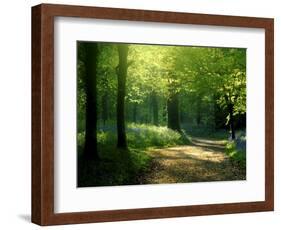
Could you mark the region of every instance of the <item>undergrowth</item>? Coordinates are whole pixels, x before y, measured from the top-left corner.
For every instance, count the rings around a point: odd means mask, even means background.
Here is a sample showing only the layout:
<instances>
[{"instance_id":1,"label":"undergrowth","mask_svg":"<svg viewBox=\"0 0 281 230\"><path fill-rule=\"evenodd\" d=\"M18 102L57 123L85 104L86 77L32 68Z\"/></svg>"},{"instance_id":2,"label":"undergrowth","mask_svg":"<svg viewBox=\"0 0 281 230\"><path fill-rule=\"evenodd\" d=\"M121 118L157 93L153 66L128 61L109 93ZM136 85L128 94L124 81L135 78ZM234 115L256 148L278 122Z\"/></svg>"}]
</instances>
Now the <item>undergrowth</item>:
<instances>
[{"instance_id":1,"label":"undergrowth","mask_svg":"<svg viewBox=\"0 0 281 230\"><path fill-rule=\"evenodd\" d=\"M246 151L243 149L238 149L235 142L233 141L231 141L227 143L226 146L225 151L226 149L226 153L231 159L232 160L238 164L239 166L240 167L244 169L246 168Z\"/></svg>"},{"instance_id":2,"label":"undergrowth","mask_svg":"<svg viewBox=\"0 0 281 230\"><path fill-rule=\"evenodd\" d=\"M80 132L78 136L78 187L97 186L107 186L120 185L141 184L141 177L150 169L151 161L151 157L146 152L147 148L160 147L168 147L178 145L188 144L190 142L187 136L183 131L180 133L164 127L144 124L138 124L132 123L127 126L126 132L128 147L128 149L124 150L116 149L117 137L115 127L107 127L100 129L97 133L99 161L93 161L85 160L82 155L82 151L84 143L84 132Z\"/></svg>"}]
</instances>

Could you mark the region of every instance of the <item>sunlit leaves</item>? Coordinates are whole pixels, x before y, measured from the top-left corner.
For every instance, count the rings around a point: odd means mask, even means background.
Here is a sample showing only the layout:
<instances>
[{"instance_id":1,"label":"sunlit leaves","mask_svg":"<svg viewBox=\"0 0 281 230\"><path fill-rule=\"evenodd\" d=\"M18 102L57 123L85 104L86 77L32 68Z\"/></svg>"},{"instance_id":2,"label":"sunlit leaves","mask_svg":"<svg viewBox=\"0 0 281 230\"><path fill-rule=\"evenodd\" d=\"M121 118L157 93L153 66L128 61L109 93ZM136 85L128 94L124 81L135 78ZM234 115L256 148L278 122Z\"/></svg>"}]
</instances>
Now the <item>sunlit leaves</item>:
<instances>
[{"instance_id":1,"label":"sunlit leaves","mask_svg":"<svg viewBox=\"0 0 281 230\"><path fill-rule=\"evenodd\" d=\"M164 103L172 92L180 95L181 110L190 113L196 106L200 106L207 111L211 110L214 104L219 106L222 110L227 108L228 104L233 104L234 115L237 115L246 113L246 49L234 48L197 47L130 44L128 56L128 73L126 85L126 102L139 105L147 103L152 93L155 93L159 99ZM98 43L99 53L98 62L97 85L98 95L108 94L111 101L110 104L115 105L114 100L116 96L117 79L116 70L118 63L118 59L117 44L109 43ZM78 75L83 75L83 66L80 60L83 55L83 49L79 48L78 57ZM78 106L82 107L84 104L85 96L81 90L78 100ZM78 77L78 89L83 88L83 79Z\"/></svg>"}]
</instances>

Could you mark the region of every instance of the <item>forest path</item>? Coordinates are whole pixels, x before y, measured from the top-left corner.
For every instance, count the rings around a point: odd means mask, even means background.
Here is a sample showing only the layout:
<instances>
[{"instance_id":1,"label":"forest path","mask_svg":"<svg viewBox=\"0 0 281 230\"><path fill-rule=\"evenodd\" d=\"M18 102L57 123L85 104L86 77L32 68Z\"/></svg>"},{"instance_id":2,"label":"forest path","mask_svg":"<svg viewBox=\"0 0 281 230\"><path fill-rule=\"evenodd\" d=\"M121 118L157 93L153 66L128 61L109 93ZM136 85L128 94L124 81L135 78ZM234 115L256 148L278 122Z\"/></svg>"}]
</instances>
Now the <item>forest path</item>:
<instances>
[{"instance_id":1,"label":"forest path","mask_svg":"<svg viewBox=\"0 0 281 230\"><path fill-rule=\"evenodd\" d=\"M192 138L192 145L179 146L161 149L154 149L149 152L153 159L153 166L151 170L144 179L145 184L175 183L197 182L202 181L216 181L239 180L245 179L244 173L240 170L238 166L233 164L229 157L224 153L225 145L225 140L218 140L202 138Z\"/></svg>"}]
</instances>

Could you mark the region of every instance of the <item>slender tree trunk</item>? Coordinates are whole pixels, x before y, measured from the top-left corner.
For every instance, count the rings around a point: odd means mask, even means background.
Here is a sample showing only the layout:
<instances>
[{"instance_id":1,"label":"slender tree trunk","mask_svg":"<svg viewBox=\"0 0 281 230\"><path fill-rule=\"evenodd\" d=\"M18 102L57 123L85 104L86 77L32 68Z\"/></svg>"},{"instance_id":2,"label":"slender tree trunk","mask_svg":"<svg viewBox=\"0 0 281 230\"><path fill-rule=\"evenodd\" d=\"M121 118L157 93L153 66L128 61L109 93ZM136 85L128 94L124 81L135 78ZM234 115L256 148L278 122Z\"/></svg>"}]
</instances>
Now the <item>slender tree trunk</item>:
<instances>
[{"instance_id":1,"label":"slender tree trunk","mask_svg":"<svg viewBox=\"0 0 281 230\"><path fill-rule=\"evenodd\" d=\"M234 140L235 140L236 137L235 134L234 120L233 109L234 109L233 106L234 108L233 104L229 103L228 106L229 113L230 119L229 121L231 133L231 139Z\"/></svg>"},{"instance_id":2,"label":"slender tree trunk","mask_svg":"<svg viewBox=\"0 0 281 230\"><path fill-rule=\"evenodd\" d=\"M165 122L167 122L167 103L163 103L162 112L162 120Z\"/></svg>"},{"instance_id":3,"label":"slender tree trunk","mask_svg":"<svg viewBox=\"0 0 281 230\"><path fill-rule=\"evenodd\" d=\"M201 123L201 98L198 98L197 101L196 108L197 106L196 111L196 120L198 127Z\"/></svg>"},{"instance_id":4,"label":"slender tree trunk","mask_svg":"<svg viewBox=\"0 0 281 230\"><path fill-rule=\"evenodd\" d=\"M108 119L108 96L106 92L102 97L102 104L101 102L102 106L102 117L103 123L105 126L105 124Z\"/></svg>"},{"instance_id":5,"label":"slender tree trunk","mask_svg":"<svg viewBox=\"0 0 281 230\"><path fill-rule=\"evenodd\" d=\"M84 156L89 159L93 159L97 160L99 158L97 150L97 114L96 110L97 104L96 78L97 58L98 53L97 44L93 43L85 43L85 58L84 62L85 66L85 81L86 103L86 122L85 137Z\"/></svg>"},{"instance_id":6,"label":"slender tree trunk","mask_svg":"<svg viewBox=\"0 0 281 230\"><path fill-rule=\"evenodd\" d=\"M215 129L223 129L227 128L226 124L225 123L225 118L228 114L228 109L226 110L222 108L222 107L218 105L217 101L219 98L219 96L218 95L214 95L213 98L214 113L214 117ZM227 97L225 95L225 100L228 101Z\"/></svg>"},{"instance_id":7,"label":"slender tree trunk","mask_svg":"<svg viewBox=\"0 0 281 230\"><path fill-rule=\"evenodd\" d=\"M128 46L123 44L122 45L118 45L119 63L118 67L117 68L118 86L117 99L117 145L118 148L127 148L127 144L125 128L125 96L126 84L127 70L128 64L127 66Z\"/></svg>"},{"instance_id":8,"label":"slender tree trunk","mask_svg":"<svg viewBox=\"0 0 281 230\"><path fill-rule=\"evenodd\" d=\"M137 103L134 103L133 106L133 122L136 123L137 121Z\"/></svg>"},{"instance_id":9,"label":"slender tree trunk","mask_svg":"<svg viewBox=\"0 0 281 230\"><path fill-rule=\"evenodd\" d=\"M168 128L175 130L179 132L181 132L179 116L179 103L178 94L176 93L171 93L167 101L167 105L168 119Z\"/></svg>"},{"instance_id":10,"label":"slender tree trunk","mask_svg":"<svg viewBox=\"0 0 281 230\"><path fill-rule=\"evenodd\" d=\"M151 102L153 117L153 124L157 126L159 125L158 114L158 105L157 94L154 92L152 92L151 97Z\"/></svg>"}]
</instances>

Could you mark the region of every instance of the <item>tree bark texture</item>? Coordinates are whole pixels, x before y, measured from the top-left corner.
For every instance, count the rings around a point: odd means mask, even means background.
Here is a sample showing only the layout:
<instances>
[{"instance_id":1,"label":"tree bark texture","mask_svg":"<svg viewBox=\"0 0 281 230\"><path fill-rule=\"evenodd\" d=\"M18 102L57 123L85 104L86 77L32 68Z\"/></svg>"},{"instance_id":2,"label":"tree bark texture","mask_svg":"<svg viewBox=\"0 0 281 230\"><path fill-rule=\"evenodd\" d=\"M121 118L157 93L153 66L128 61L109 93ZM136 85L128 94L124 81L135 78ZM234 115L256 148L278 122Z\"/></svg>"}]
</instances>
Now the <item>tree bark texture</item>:
<instances>
[{"instance_id":1,"label":"tree bark texture","mask_svg":"<svg viewBox=\"0 0 281 230\"><path fill-rule=\"evenodd\" d=\"M178 94L176 93L170 93L170 95L167 101L167 105L168 119L168 128L172 129L176 131L181 132L179 116L179 103Z\"/></svg>"},{"instance_id":2,"label":"tree bark texture","mask_svg":"<svg viewBox=\"0 0 281 230\"><path fill-rule=\"evenodd\" d=\"M117 98L117 147L120 148L127 148L127 144L125 126L125 92L126 86L127 70L128 66L127 62L128 50L128 46L123 44L118 45L119 64L117 68L118 85Z\"/></svg>"},{"instance_id":3,"label":"tree bark texture","mask_svg":"<svg viewBox=\"0 0 281 230\"><path fill-rule=\"evenodd\" d=\"M86 121L85 136L84 155L86 158L93 159L97 159L99 158L97 150L97 98L96 81L97 63L97 59L98 51L96 43L84 43L85 57L84 63L85 67L85 81L86 103Z\"/></svg>"},{"instance_id":4,"label":"tree bark texture","mask_svg":"<svg viewBox=\"0 0 281 230\"><path fill-rule=\"evenodd\" d=\"M151 102L153 117L153 124L157 126L159 125L158 112L158 105L157 94L154 92L152 92L151 97Z\"/></svg>"}]
</instances>

